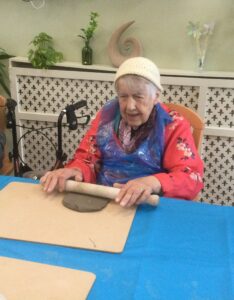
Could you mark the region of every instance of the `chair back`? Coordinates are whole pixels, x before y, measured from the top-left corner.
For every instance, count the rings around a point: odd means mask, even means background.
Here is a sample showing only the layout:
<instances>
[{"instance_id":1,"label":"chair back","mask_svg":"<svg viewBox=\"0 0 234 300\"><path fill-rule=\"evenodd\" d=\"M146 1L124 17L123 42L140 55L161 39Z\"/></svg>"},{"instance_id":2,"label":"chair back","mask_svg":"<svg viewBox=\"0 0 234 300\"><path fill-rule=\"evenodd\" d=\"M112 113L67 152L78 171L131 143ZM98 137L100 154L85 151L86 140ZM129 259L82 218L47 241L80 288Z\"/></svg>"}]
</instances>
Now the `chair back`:
<instances>
[{"instance_id":1,"label":"chair back","mask_svg":"<svg viewBox=\"0 0 234 300\"><path fill-rule=\"evenodd\" d=\"M195 145L198 151L200 152L204 130L204 123L202 119L196 112L191 109L180 104L169 103L165 103L165 104L169 109L177 111L179 113L190 123Z\"/></svg>"}]
</instances>

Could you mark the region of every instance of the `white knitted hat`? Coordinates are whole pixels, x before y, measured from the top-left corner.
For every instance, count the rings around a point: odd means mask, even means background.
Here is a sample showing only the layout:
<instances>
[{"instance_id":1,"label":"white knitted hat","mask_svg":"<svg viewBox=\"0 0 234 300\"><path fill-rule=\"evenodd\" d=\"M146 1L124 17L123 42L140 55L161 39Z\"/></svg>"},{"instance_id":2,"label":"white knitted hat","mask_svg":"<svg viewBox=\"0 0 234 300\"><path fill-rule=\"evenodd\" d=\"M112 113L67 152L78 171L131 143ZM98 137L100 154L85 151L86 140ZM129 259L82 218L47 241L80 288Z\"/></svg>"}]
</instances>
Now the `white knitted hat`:
<instances>
[{"instance_id":1,"label":"white knitted hat","mask_svg":"<svg viewBox=\"0 0 234 300\"><path fill-rule=\"evenodd\" d=\"M156 65L150 60L146 58L142 57L134 57L124 61L120 66L116 73L115 78L115 82L121 77L125 75L137 75L141 76L150 81L161 91L163 90L163 89L160 82L160 74L158 69Z\"/></svg>"}]
</instances>

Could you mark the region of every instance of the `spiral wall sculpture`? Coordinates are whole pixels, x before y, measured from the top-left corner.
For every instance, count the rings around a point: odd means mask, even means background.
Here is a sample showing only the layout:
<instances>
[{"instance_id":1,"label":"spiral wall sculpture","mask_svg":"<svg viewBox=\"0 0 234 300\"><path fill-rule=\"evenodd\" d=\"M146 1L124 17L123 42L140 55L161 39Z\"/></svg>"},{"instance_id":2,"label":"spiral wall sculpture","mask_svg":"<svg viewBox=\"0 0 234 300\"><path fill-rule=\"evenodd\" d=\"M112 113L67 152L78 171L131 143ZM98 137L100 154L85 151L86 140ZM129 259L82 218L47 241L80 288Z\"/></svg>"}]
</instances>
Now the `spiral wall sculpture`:
<instances>
[{"instance_id":1,"label":"spiral wall sculpture","mask_svg":"<svg viewBox=\"0 0 234 300\"><path fill-rule=\"evenodd\" d=\"M142 56L143 49L141 43L136 39L132 37L130 37L122 41L121 40L121 36L126 29L136 21L131 21L124 24L117 29L112 35L108 44L108 54L113 66L118 67L119 67L122 62L131 57Z\"/></svg>"}]
</instances>

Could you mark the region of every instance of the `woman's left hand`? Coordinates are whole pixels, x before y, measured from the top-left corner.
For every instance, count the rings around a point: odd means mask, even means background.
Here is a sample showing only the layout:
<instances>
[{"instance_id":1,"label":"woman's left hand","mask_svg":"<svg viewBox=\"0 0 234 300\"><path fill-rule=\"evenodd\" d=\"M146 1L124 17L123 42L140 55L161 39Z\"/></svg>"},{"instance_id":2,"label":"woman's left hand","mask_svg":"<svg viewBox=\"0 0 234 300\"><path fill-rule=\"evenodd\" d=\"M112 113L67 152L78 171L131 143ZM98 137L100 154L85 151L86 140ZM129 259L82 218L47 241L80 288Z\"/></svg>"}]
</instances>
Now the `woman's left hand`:
<instances>
[{"instance_id":1,"label":"woman's left hand","mask_svg":"<svg viewBox=\"0 0 234 300\"><path fill-rule=\"evenodd\" d=\"M120 188L120 191L115 201L124 207L129 207L133 205L137 205L146 201L152 193L158 194L159 193L161 189L161 185L159 181L156 177L152 176L146 176L148 177L143 177L128 181L126 184L122 184L116 183L115 182L114 187Z\"/></svg>"}]
</instances>

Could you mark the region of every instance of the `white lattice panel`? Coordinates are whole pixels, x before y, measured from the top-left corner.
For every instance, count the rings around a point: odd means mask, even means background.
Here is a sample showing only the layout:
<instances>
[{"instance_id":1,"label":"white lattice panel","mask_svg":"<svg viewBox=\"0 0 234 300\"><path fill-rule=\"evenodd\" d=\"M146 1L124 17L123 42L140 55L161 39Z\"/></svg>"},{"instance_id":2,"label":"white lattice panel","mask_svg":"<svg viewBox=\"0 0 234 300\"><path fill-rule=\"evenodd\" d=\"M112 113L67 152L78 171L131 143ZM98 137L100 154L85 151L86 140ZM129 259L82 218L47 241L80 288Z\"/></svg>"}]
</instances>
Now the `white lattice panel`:
<instances>
[{"instance_id":1,"label":"white lattice panel","mask_svg":"<svg viewBox=\"0 0 234 300\"><path fill-rule=\"evenodd\" d=\"M173 85L169 85L165 84L163 87L164 89L161 98L163 102L171 102L181 104L186 106L196 111L197 111L198 106L199 88L200 87L195 86L191 86Z\"/></svg>"},{"instance_id":2,"label":"white lattice panel","mask_svg":"<svg viewBox=\"0 0 234 300\"><path fill-rule=\"evenodd\" d=\"M19 96L20 94L19 109L20 112L33 112L46 114L47 113L55 113L59 114L62 109L67 105L83 99L87 101L87 104L92 115L96 113L104 103L114 95L114 91L113 82L92 80L57 78L51 78L32 76L25 76L17 75L18 91Z\"/></svg>"},{"instance_id":3,"label":"white lattice panel","mask_svg":"<svg viewBox=\"0 0 234 300\"><path fill-rule=\"evenodd\" d=\"M42 122L25 120L20 122L22 127L21 130L21 141L20 139L22 150L21 148L22 158L23 162L27 164L31 169L36 170L47 170L51 169L54 165L56 161L57 139L58 135L57 128L57 124L49 122ZM70 131L67 125L62 126L62 147L64 152L67 156L67 160L71 159L76 149L88 127L79 124L77 130Z\"/></svg>"},{"instance_id":4,"label":"white lattice panel","mask_svg":"<svg viewBox=\"0 0 234 300\"><path fill-rule=\"evenodd\" d=\"M211 203L231 205L234 206L234 138L214 136L205 136L203 141L202 154L205 165L205 186L202 194L201 201L203 201Z\"/></svg>"},{"instance_id":5,"label":"white lattice panel","mask_svg":"<svg viewBox=\"0 0 234 300\"><path fill-rule=\"evenodd\" d=\"M229 88L211 87L207 89L207 97L205 115L205 121L208 126L212 126L223 127L233 128L234 126L234 89Z\"/></svg>"}]
</instances>

